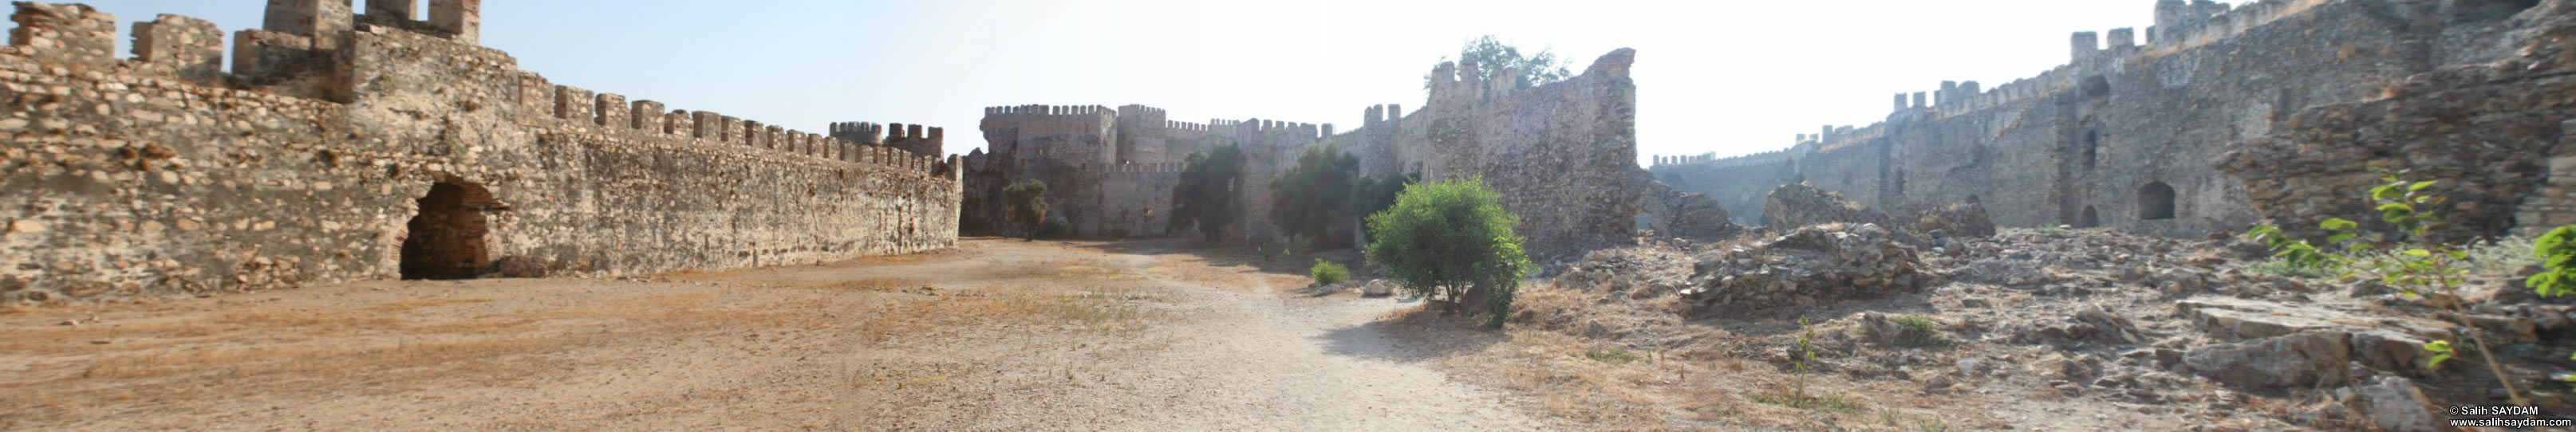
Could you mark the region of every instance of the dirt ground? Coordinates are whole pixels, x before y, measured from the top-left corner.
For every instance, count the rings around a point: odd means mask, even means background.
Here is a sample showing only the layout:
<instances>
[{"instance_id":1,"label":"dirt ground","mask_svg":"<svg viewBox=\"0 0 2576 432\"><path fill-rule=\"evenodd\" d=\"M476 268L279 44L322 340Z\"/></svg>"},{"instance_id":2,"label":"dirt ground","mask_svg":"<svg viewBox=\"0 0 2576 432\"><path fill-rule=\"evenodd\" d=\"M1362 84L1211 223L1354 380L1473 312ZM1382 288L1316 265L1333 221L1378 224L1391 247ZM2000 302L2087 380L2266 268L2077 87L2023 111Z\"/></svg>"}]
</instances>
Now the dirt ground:
<instances>
[{"instance_id":1,"label":"dirt ground","mask_svg":"<svg viewBox=\"0 0 2576 432\"><path fill-rule=\"evenodd\" d=\"M1419 301L1301 293L1308 281L1292 266L1244 253L1201 250L1176 241L1060 243L971 238L949 251L819 265L604 279L498 279L455 281L377 281L235 295L108 305L0 309L9 339L0 340L0 429L17 430L1069 430L1514 430L1582 428L1565 420L1546 418L1504 391L1454 382L1437 365L1444 352L1391 338L1390 326Z\"/></svg>"}]
</instances>

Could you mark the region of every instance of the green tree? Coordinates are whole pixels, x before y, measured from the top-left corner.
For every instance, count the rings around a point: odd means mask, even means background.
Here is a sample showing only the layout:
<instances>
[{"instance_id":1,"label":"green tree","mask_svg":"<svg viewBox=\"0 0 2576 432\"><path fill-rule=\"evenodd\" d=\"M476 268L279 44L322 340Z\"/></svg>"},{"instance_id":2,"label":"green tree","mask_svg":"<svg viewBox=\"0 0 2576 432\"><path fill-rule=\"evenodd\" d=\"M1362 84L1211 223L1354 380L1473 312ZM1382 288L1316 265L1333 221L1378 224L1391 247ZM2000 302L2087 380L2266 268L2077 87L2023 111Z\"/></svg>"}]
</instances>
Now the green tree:
<instances>
[{"instance_id":1,"label":"green tree","mask_svg":"<svg viewBox=\"0 0 2576 432\"><path fill-rule=\"evenodd\" d=\"M1360 177L1352 188L1351 207L1353 214L1364 215L1373 215L1393 205L1397 197L1407 185L1418 181L1418 176L1407 174L1392 174L1382 178ZM1364 228L1370 235L1374 235L1373 229Z\"/></svg>"},{"instance_id":2,"label":"green tree","mask_svg":"<svg viewBox=\"0 0 2576 432\"><path fill-rule=\"evenodd\" d=\"M1048 205L1043 197L1049 186L1042 181L1033 179L1007 186L1003 192L1006 203L1006 220L1021 229L1027 239L1033 240L1039 235L1039 227L1046 221Z\"/></svg>"},{"instance_id":3,"label":"green tree","mask_svg":"<svg viewBox=\"0 0 2576 432\"><path fill-rule=\"evenodd\" d=\"M1328 146L1312 146L1300 157L1298 165L1270 184L1272 204L1268 217L1286 234L1305 238L1318 247L1342 243L1325 235L1328 227L1350 216L1350 200L1358 162L1354 156L1336 151Z\"/></svg>"},{"instance_id":4,"label":"green tree","mask_svg":"<svg viewBox=\"0 0 2576 432\"><path fill-rule=\"evenodd\" d=\"M1194 152L1187 156L1185 166L1173 191L1174 212L1168 223L1171 230L1181 231L1196 227L1209 242L1216 240L1224 227L1234 222L1241 208L1240 197L1242 186L1242 158L1238 146L1228 145L1208 151Z\"/></svg>"},{"instance_id":5,"label":"green tree","mask_svg":"<svg viewBox=\"0 0 2576 432\"><path fill-rule=\"evenodd\" d=\"M1466 307L1478 307L1491 314L1489 324L1498 328L1511 315L1511 304L1520 278L1536 269L1520 246L1524 239L1512 232L1517 218L1500 207L1496 196L1479 177L1411 185L1402 192L1393 206L1368 218L1368 224L1377 234L1366 251L1366 260L1384 271L1388 278L1409 291L1445 301L1454 312ZM1485 301L1479 305L1464 305L1466 297L1479 294Z\"/></svg>"},{"instance_id":6,"label":"green tree","mask_svg":"<svg viewBox=\"0 0 2576 432\"><path fill-rule=\"evenodd\" d=\"M1518 48L1505 44L1492 35L1485 35L1469 41L1462 46L1459 58L1461 62L1470 61L1479 64L1478 76L1466 78L1485 80L1496 79L1505 67L1518 71L1517 76L1512 77L1517 88L1528 88L1564 80L1573 76L1567 66L1568 62L1559 58L1548 50L1542 49L1531 55L1523 56ZM1426 75L1424 87L1428 89L1434 78Z\"/></svg>"}]
</instances>

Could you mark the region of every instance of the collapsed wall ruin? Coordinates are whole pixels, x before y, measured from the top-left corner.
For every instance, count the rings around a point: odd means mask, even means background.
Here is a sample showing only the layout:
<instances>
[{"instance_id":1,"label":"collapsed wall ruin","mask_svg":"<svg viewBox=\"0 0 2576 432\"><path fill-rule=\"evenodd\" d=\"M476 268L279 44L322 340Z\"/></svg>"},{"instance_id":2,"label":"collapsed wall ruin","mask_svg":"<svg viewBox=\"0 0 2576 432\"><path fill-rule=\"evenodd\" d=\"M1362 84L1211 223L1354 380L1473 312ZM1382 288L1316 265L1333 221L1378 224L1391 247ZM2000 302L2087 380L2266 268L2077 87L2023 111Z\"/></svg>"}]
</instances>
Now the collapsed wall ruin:
<instances>
[{"instance_id":1,"label":"collapsed wall ruin","mask_svg":"<svg viewBox=\"0 0 2576 432\"><path fill-rule=\"evenodd\" d=\"M112 56L116 18L82 5L17 2L10 45L0 50L0 130L10 137L0 148L0 216L0 297L31 301L224 292L363 279L472 277L489 273L607 275L802 263L954 246L960 182L955 158L940 160L937 130L860 124L834 125L829 137L703 111L669 110L659 102L553 84L502 52L477 45L479 0L431 0L427 21L414 20L412 0L370 0L365 14L354 14L346 0L271 0L263 29L236 31L232 59L223 59L223 33L209 22L170 14L135 26L134 59Z\"/></svg>"},{"instance_id":2,"label":"collapsed wall ruin","mask_svg":"<svg viewBox=\"0 0 2576 432\"><path fill-rule=\"evenodd\" d=\"M1270 181L1291 168L1309 147L1325 146L1356 157L1362 177L1415 174L1426 180L1480 176L1498 193L1502 206L1520 216L1520 230L1535 258L1571 258L1581 251L1634 244L1637 215L1649 207L1716 211L1715 220L1676 218L1658 225L1677 235L1732 235L1735 226L1706 198L1655 184L1635 163L1633 50L1619 49L1600 57L1581 75L1556 83L1519 89L1511 79L1485 79L1474 62L1440 64L1431 72L1428 103L1409 114L1394 104L1366 107L1362 127L1337 133L1331 125L1262 120L1191 122L1171 121L1163 110L1137 105L1117 107L1032 105L988 108L981 124L988 146L966 157L964 228L970 235L1003 233L1001 189L1009 183L1035 178L1049 183L1049 207L1084 236L1165 236L1172 189L1189 153L1237 144L1245 157L1242 218L1227 235L1258 244L1283 242L1268 218ZM1358 223L1338 224L1334 235L1347 235Z\"/></svg>"},{"instance_id":3,"label":"collapsed wall ruin","mask_svg":"<svg viewBox=\"0 0 2576 432\"><path fill-rule=\"evenodd\" d=\"M2263 219L2360 218L2368 213L2320 213L2321 206L2288 202L2358 201L2354 177L2367 177L2366 168L2415 168L2428 180L2451 180L2480 235L2500 234L2518 218L2528 225L2568 219L2576 213L2552 197L2539 207L2523 208L2544 173L2539 161L2556 145L2566 103L2549 70L2528 69L2529 58L2565 56L2547 34L2526 34L2543 18L2565 15L2557 0L2269 0L2232 6L2207 1L2158 0L2142 45L2132 29L2075 33L2070 64L1988 89L1973 81L1942 83L1940 91L1897 94L1887 120L1866 127L1826 126L1785 150L1727 158L1708 155L1656 157L1650 171L1668 185L1712 196L1744 224L1758 224L1763 195L1780 184L1805 182L1881 209L1981 200L1998 223L2010 226L2096 226L2178 237L2238 231ZM2495 68L2517 61L2527 69L2479 76L2408 78L2453 69ZM2245 169L2221 169L2232 151L2256 148ZM2463 96L2502 97L2518 91L2538 95L2495 104ZM2508 172L2496 180L2465 173L2490 169Z\"/></svg>"}]
</instances>

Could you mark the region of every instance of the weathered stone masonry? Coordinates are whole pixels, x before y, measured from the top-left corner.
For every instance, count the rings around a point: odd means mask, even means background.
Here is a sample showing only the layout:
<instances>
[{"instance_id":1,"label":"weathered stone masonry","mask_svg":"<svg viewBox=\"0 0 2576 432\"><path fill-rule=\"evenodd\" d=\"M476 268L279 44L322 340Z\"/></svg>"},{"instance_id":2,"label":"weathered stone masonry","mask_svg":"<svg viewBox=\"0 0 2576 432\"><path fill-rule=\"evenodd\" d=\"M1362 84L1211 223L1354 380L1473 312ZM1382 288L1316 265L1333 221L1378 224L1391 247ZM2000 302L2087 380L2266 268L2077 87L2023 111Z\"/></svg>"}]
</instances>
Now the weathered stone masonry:
<instances>
[{"instance_id":1,"label":"weathered stone masonry","mask_svg":"<svg viewBox=\"0 0 2576 432\"><path fill-rule=\"evenodd\" d=\"M668 111L659 103L552 84L503 53L474 45L479 1L431 0L429 21L408 20L411 1L370 0L367 15L353 16L346 1L273 0L265 29L238 31L231 73L221 70L222 33L204 21L168 15L136 26L136 59L118 59L110 53L115 18L83 6L18 2L10 47L0 49L0 124L9 141L0 150L0 221L0 297L25 300L222 292L349 280L478 275L506 261L522 272L613 274L802 263L954 246L959 196L957 163L891 147L794 131L708 112ZM905 134L915 148L938 149L935 134Z\"/></svg>"},{"instance_id":2,"label":"weathered stone masonry","mask_svg":"<svg viewBox=\"0 0 2576 432\"><path fill-rule=\"evenodd\" d=\"M2302 200L2353 200L2348 171L2338 168L2334 186L2279 191L2284 179L2320 173L2306 168L2280 170L2272 165L2326 163L2358 169L2372 157L2313 158L2373 140L2397 138L2419 144L2402 152L2443 157L2381 157L2380 167L2423 169L2429 177L2485 189L2462 196L2478 216L2482 234L2502 234L2494 215L2509 215L2531 189L2454 174L2490 165L2533 176L2542 153L2474 150L2481 145L2531 149L2556 140L2556 120L2534 111L2514 121L2445 121L2388 135L2319 134L2313 128L2356 124L2325 121L2330 112L2293 119L2323 107L2426 94L2388 92L2413 75L2527 57L2565 54L2527 49L2529 30L2565 14L2562 0L2275 0L2248 2L2235 7L2207 1L2160 0L2153 4L2157 24L2141 36L2131 29L2077 33L2070 39L2072 62L2033 77L1986 89L1975 82L1943 82L1939 91L1897 94L1888 120L1862 128L1826 126L1783 151L1722 159L1704 156L1655 157L1655 177L1679 188L1712 194L1743 223L1759 223L1760 194L1779 184L1803 181L1880 209L1899 209L1979 199L1999 224L2014 226L2104 226L2139 232L2191 237L2241 230L2264 219L2305 220L2318 206L2265 205L2291 194ZM2517 91L2539 99L2563 98L2563 90L2529 78L2497 82L2498 96ZM2274 141L2303 150L2261 152L2247 170L2221 170L2231 152ZM2408 128L2438 109L2355 117L2372 128ZM2485 104L2457 98L2474 94L2454 91L2447 105Z\"/></svg>"},{"instance_id":3,"label":"weathered stone masonry","mask_svg":"<svg viewBox=\"0 0 2576 432\"><path fill-rule=\"evenodd\" d=\"M1171 186L1188 153L1238 144L1246 158L1243 219L1231 233L1256 243L1278 243L1277 229L1267 222L1269 182L1292 167L1307 148L1322 145L1356 156L1363 176L1380 177L1407 172L1431 179L1479 176L1495 188L1504 207L1518 215L1532 255L1540 260L1569 259L1586 250L1634 244L1638 213L1694 211L1715 216L1659 218L1654 226L1659 235L1695 237L1731 235L1735 230L1722 209L1702 196L1657 184L1635 165L1634 105L1636 89L1628 74L1635 51L1622 48L1598 58L1581 76L1523 90L1507 80L1480 81L1476 63L1436 65L1425 108L1407 114L1398 104L1366 107L1362 127L1337 133L1332 126L1267 120L1172 122L1163 110L1136 105L1118 107L1033 105L989 108L981 126L990 152L968 154L963 227L973 234L1002 232L1000 190L1011 182L1034 178L1048 182L1050 208L1071 222L1079 234L1095 236L1165 236ZM1333 236L1347 235L1357 222L1339 225Z\"/></svg>"}]
</instances>

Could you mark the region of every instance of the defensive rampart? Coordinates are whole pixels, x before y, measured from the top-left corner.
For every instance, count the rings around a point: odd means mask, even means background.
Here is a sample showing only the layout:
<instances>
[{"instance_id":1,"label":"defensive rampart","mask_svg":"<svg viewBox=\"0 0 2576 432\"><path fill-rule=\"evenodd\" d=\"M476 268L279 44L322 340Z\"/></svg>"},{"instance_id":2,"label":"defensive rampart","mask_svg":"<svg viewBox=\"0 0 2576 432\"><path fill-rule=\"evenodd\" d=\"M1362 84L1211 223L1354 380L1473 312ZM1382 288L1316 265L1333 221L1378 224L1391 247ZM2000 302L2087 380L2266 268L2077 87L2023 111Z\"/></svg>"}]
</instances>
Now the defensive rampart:
<instances>
[{"instance_id":1,"label":"defensive rampart","mask_svg":"<svg viewBox=\"0 0 2576 432\"><path fill-rule=\"evenodd\" d=\"M846 141L703 111L666 110L664 104L551 83L501 52L476 45L479 1L432 0L428 21L409 20L408 1L371 1L368 15L353 15L346 1L272 0L264 29L236 32L232 71L223 71L223 33L204 21L168 15L135 26L135 58L110 55L116 20L85 6L18 2L10 46L0 52L0 130L10 141L0 148L1 219L0 294L19 301L210 293L361 279L472 277L491 273L599 275L803 263L949 247L955 243L959 190L957 163L886 145ZM907 131L896 138L936 147L937 135Z\"/></svg>"}]
</instances>

